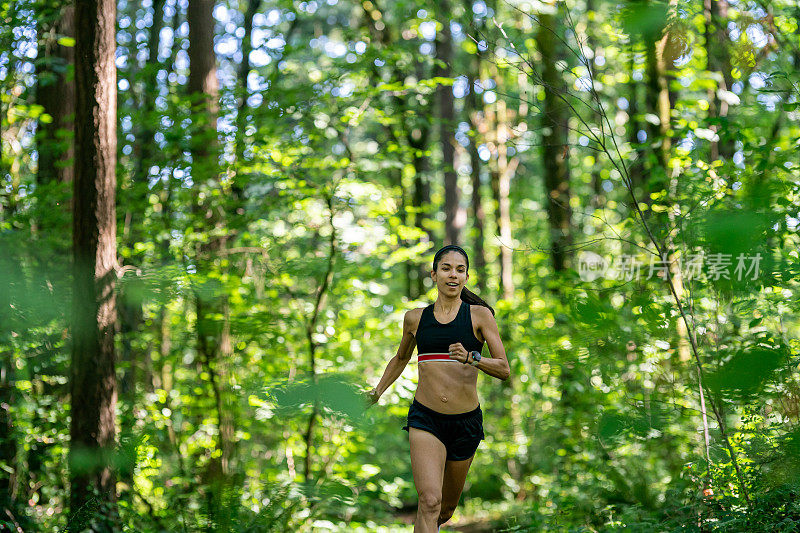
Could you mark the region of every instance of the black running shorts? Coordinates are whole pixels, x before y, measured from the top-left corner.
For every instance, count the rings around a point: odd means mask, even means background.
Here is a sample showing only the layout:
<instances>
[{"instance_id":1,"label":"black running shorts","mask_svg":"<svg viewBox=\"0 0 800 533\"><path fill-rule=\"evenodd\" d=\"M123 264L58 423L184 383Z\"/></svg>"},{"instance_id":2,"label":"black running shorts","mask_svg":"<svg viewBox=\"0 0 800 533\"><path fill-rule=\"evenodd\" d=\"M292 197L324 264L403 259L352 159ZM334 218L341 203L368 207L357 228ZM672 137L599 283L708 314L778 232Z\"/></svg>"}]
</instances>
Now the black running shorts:
<instances>
[{"instance_id":1,"label":"black running shorts","mask_svg":"<svg viewBox=\"0 0 800 533\"><path fill-rule=\"evenodd\" d=\"M454 414L443 414L426 407L414 399L409 409L407 423L402 429L409 431L409 427L417 428L431 433L439 439L445 446L447 453L446 460L465 460L473 456L481 440L485 438L482 421L483 421L482 412L479 406L469 412Z\"/></svg>"}]
</instances>

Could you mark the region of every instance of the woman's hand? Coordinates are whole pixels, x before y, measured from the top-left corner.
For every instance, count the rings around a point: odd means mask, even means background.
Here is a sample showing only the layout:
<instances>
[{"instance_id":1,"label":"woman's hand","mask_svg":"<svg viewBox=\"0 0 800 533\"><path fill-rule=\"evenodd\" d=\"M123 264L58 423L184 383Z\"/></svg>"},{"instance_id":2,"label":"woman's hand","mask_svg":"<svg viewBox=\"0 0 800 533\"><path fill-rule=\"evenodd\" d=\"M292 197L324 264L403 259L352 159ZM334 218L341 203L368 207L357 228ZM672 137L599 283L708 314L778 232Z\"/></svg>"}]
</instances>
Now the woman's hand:
<instances>
[{"instance_id":1,"label":"woman's hand","mask_svg":"<svg viewBox=\"0 0 800 533\"><path fill-rule=\"evenodd\" d=\"M450 359L456 360L464 364L466 363L469 357L469 353L466 350L461 343L454 343L449 346Z\"/></svg>"},{"instance_id":2,"label":"woman's hand","mask_svg":"<svg viewBox=\"0 0 800 533\"><path fill-rule=\"evenodd\" d=\"M378 402L379 397L375 393L375 388L370 390L363 390L363 396L365 404L365 409L368 409Z\"/></svg>"}]
</instances>

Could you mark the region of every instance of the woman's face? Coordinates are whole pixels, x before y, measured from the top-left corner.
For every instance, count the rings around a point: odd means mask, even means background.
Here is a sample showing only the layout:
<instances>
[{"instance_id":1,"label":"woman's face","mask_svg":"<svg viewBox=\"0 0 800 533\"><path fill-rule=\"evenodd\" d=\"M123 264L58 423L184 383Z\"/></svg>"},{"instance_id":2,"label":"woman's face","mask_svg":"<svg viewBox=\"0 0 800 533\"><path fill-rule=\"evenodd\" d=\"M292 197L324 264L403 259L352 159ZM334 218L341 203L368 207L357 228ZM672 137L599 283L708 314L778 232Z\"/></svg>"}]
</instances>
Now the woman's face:
<instances>
[{"instance_id":1,"label":"woman's face","mask_svg":"<svg viewBox=\"0 0 800 533\"><path fill-rule=\"evenodd\" d=\"M432 272L432 278L437 285L438 291L443 294L455 296L459 295L465 283L469 278L467 271L466 260L462 254L456 251L448 251L440 259L437 265L437 270Z\"/></svg>"}]
</instances>

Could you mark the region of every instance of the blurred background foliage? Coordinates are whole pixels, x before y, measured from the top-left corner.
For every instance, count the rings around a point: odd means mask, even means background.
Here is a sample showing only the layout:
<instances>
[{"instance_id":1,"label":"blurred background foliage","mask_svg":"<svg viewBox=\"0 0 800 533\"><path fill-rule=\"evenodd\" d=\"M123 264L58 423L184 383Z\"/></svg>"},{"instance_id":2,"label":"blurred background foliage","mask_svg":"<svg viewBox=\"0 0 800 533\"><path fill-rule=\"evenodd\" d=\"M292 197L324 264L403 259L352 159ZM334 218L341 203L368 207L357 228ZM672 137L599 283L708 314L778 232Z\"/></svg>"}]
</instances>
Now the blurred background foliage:
<instances>
[{"instance_id":1,"label":"blurred background foliage","mask_svg":"<svg viewBox=\"0 0 800 533\"><path fill-rule=\"evenodd\" d=\"M373 409L364 410L360 392L376 383L400 341L403 312L432 302L436 294L428 275L433 251L453 240L470 250L470 287L492 304L513 373L506 383L482 375L479 385L487 436L473 462L459 509L444 531L792 531L800 527L800 376L798 372L798 180L800 7L791 0L568 0L564 1L430 0L150 0L117 2L117 449L111 458L77 454L69 461L71 195L74 35L71 3L58 1L0 0L0 357L0 525L17 531L59 531L68 526L69 471L109 462L117 475L119 527L134 531L411 531L416 499L403 423L418 377L413 362ZM202 98L191 84L190 27L194 35L209 32L215 89ZM587 251L618 267L623 258L639 261L638 269L588 280L581 268ZM92 503L74 517L87 529L106 508ZM688 258L702 251L705 262L692 276ZM203 9L214 15L211 27L195 21ZM672 265L654 271L652 258L667 257Z\"/></svg>"}]
</instances>

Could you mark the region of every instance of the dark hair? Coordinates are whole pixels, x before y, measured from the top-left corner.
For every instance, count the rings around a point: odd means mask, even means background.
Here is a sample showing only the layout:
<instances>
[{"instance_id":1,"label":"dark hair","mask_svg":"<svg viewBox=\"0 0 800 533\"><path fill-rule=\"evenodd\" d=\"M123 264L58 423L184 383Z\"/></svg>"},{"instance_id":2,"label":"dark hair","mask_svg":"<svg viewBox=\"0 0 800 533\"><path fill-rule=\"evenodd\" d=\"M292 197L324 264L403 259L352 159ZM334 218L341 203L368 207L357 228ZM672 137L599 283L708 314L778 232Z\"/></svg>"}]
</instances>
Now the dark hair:
<instances>
[{"instance_id":1,"label":"dark hair","mask_svg":"<svg viewBox=\"0 0 800 533\"><path fill-rule=\"evenodd\" d=\"M458 252L464 256L467 270L469 269L469 259L467 253L459 246L451 244L443 247L438 250L434 256L433 263L433 270L436 271L439 262L442 256L446 253L452 251ZM460 296L461 300L469 304L486 306L494 316L495 312L494 309L485 301L477 295L463 286Z\"/></svg>"}]
</instances>

